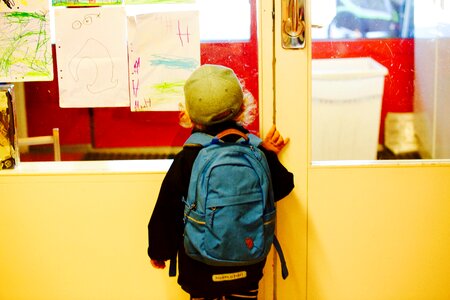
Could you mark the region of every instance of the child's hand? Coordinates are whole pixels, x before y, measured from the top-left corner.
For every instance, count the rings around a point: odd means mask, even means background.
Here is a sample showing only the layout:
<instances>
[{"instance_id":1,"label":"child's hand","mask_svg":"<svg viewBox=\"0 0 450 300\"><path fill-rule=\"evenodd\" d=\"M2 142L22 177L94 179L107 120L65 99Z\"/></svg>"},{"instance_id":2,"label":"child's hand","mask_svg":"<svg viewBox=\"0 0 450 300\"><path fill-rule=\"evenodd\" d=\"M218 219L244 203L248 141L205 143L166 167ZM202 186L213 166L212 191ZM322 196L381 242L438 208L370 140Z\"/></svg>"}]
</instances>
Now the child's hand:
<instances>
[{"instance_id":1,"label":"child's hand","mask_svg":"<svg viewBox=\"0 0 450 300\"><path fill-rule=\"evenodd\" d=\"M273 151L278 154L285 146L289 141L289 138L284 139L276 128L276 125L272 125L271 129L269 131L264 139L262 143L262 145L265 149Z\"/></svg>"},{"instance_id":2,"label":"child's hand","mask_svg":"<svg viewBox=\"0 0 450 300\"><path fill-rule=\"evenodd\" d=\"M153 260L151 259L150 261L152 266L157 269L163 269L167 266L166 265L164 260Z\"/></svg>"}]
</instances>

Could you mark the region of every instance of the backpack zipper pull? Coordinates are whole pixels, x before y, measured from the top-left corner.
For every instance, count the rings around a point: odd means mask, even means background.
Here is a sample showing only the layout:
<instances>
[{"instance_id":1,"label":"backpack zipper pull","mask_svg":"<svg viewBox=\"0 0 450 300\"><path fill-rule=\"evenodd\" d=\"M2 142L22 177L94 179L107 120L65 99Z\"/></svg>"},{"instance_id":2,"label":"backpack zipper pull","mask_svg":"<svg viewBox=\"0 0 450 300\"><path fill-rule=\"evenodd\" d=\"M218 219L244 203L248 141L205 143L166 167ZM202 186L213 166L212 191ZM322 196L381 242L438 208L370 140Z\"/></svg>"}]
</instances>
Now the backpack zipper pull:
<instances>
[{"instance_id":1,"label":"backpack zipper pull","mask_svg":"<svg viewBox=\"0 0 450 300\"><path fill-rule=\"evenodd\" d=\"M212 207L211 209L212 213L211 211L210 225L211 229L213 226L214 219L215 215L215 211L217 210L217 207Z\"/></svg>"},{"instance_id":2,"label":"backpack zipper pull","mask_svg":"<svg viewBox=\"0 0 450 300\"><path fill-rule=\"evenodd\" d=\"M260 152L255 150L258 150L256 149L255 148L253 145L251 145L249 146L252 151L257 159L260 160L261 158Z\"/></svg>"},{"instance_id":3,"label":"backpack zipper pull","mask_svg":"<svg viewBox=\"0 0 450 300\"><path fill-rule=\"evenodd\" d=\"M191 204L187 210L184 215L183 222L186 223L187 218L191 211L196 209L196 203L194 202L195 203Z\"/></svg>"}]
</instances>

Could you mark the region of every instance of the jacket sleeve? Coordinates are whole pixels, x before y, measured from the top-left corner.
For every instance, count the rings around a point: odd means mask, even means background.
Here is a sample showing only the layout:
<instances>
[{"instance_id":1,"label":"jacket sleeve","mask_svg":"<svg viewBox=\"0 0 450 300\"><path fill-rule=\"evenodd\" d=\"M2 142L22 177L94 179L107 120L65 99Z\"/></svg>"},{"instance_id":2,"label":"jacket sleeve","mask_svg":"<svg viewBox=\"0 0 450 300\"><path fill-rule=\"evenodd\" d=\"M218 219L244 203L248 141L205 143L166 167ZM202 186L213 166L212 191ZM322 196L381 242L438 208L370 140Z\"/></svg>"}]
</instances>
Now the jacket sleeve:
<instances>
[{"instance_id":1,"label":"jacket sleeve","mask_svg":"<svg viewBox=\"0 0 450 300\"><path fill-rule=\"evenodd\" d=\"M148 225L148 239L149 243L148 250L148 254L151 259L162 260L168 260L176 256L177 251L183 228L183 205L182 198L184 194L183 177L183 172L181 172L182 156L178 155L175 158L162 183L158 197Z\"/></svg>"},{"instance_id":2,"label":"jacket sleeve","mask_svg":"<svg viewBox=\"0 0 450 300\"><path fill-rule=\"evenodd\" d=\"M148 225L148 254L151 259L160 260L168 260L176 257L177 252L180 245L183 234L184 226L183 220L184 214L184 204L183 200L187 195L192 167L194 161L201 147L186 147L178 154L177 154L162 183L158 197Z\"/></svg>"},{"instance_id":3,"label":"jacket sleeve","mask_svg":"<svg viewBox=\"0 0 450 300\"><path fill-rule=\"evenodd\" d=\"M294 175L285 168L278 159L277 154L274 152L261 147L261 150L265 153L270 170L271 173L273 189L274 193L275 201L279 201L285 197L293 190L294 186Z\"/></svg>"}]
</instances>

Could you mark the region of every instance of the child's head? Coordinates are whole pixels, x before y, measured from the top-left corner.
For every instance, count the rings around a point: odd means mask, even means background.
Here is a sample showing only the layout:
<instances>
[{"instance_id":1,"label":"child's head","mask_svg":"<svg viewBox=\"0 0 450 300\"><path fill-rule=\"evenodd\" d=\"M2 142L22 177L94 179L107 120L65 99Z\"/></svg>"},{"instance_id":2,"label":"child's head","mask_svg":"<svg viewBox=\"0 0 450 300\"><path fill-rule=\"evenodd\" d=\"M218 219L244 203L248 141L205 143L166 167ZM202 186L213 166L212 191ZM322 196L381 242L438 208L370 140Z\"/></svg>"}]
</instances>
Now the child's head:
<instances>
[{"instance_id":1,"label":"child's head","mask_svg":"<svg viewBox=\"0 0 450 300\"><path fill-rule=\"evenodd\" d=\"M253 99L249 93L244 91L237 77L232 69L223 66L206 64L195 70L187 80L184 87L185 97L185 107L187 114L182 114L181 122L183 126L188 127L189 119L195 125L201 127L209 126L231 120L235 121L244 125L250 123L254 118L250 120L248 116L244 117L243 115L249 115L248 109L254 110L254 104Z\"/></svg>"}]
</instances>

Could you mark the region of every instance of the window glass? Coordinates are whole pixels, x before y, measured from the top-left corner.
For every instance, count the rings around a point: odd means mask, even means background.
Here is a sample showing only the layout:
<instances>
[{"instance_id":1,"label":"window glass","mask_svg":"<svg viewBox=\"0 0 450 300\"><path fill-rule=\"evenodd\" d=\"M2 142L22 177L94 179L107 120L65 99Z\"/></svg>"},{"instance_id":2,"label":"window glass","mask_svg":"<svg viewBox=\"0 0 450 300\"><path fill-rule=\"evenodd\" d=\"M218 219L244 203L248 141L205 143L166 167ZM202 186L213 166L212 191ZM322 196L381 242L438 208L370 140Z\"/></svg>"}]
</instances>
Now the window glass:
<instances>
[{"instance_id":1,"label":"window glass","mask_svg":"<svg viewBox=\"0 0 450 300\"><path fill-rule=\"evenodd\" d=\"M414 32L414 0L318 0L312 2L312 23L322 25L312 30L312 160L374 160L379 159L420 158L413 129L414 125L415 78L416 64Z\"/></svg>"},{"instance_id":2,"label":"window glass","mask_svg":"<svg viewBox=\"0 0 450 300\"><path fill-rule=\"evenodd\" d=\"M25 124L19 127L19 136L38 136L51 134L53 128L59 128L62 160L142 159L161 158L169 158L178 152L183 143L190 133L190 129L185 129L178 125L179 112L131 112L129 108L60 108L57 78L50 82L28 82L23 85L24 99L16 99L24 108L21 114L26 116ZM198 9L200 17L201 63L221 64L232 68L243 82L246 89L258 100L258 58L256 20L256 0L198 0L195 5L150 5L126 6L127 14L132 15L158 10L187 10ZM51 146L32 146L26 151L21 151L21 161L53 160L53 151ZM258 117L255 122L249 126L250 131L257 132L259 128ZM53 46L55 62L54 70L56 74L56 61L55 50Z\"/></svg>"}]
</instances>

